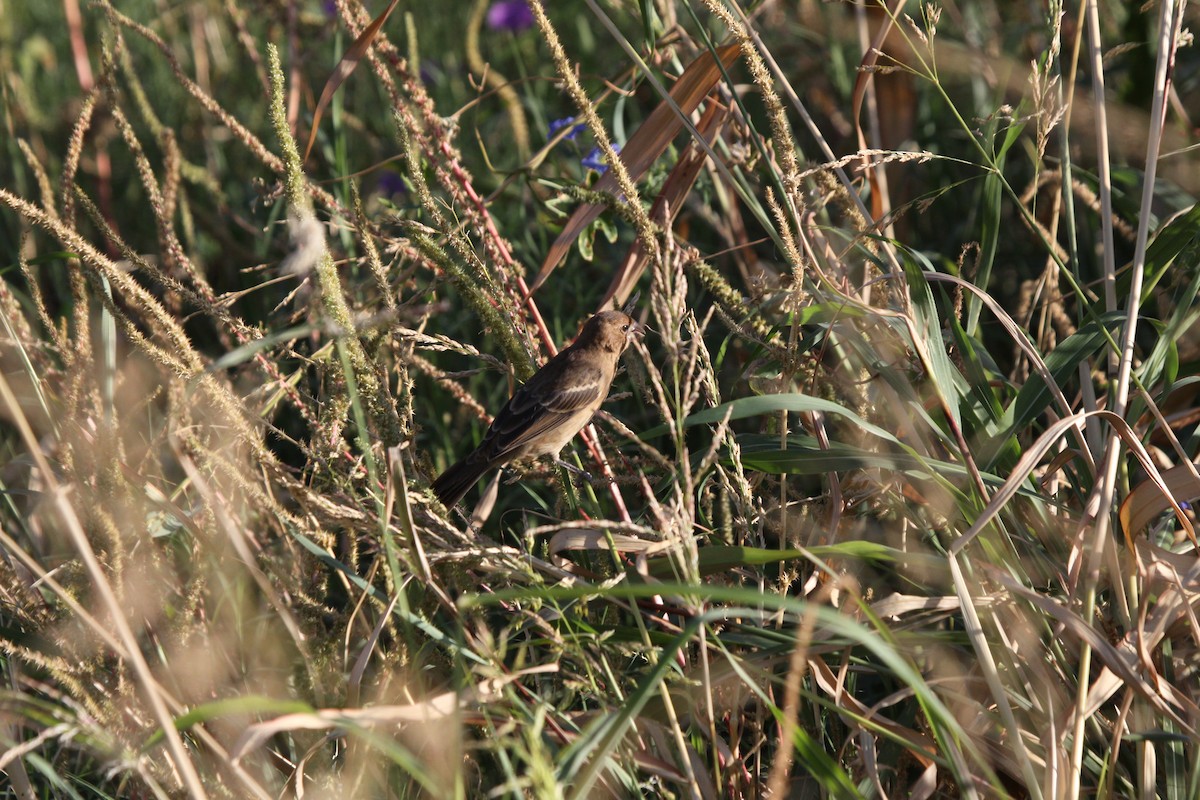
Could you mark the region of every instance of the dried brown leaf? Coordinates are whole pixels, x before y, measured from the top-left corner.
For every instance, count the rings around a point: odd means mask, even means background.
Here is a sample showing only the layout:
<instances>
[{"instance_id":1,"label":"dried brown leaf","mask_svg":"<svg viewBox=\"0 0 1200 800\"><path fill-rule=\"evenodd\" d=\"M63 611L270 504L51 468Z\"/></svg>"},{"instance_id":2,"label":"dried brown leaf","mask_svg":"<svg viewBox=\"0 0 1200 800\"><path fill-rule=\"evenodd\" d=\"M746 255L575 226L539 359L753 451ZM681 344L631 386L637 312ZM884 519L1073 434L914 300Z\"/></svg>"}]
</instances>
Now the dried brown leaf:
<instances>
[{"instance_id":1,"label":"dried brown leaf","mask_svg":"<svg viewBox=\"0 0 1200 800\"><path fill-rule=\"evenodd\" d=\"M686 115L695 110L721 78L723 65L726 69L732 65L741 49L738 44L719 47L717 53L720 63L707 51L688 66L669 92L670 100L664 99L627 141L619 156L633 181L638 180L666 149L683 124L675 108ZM576 209L551 247L536 278L532 283L528 294L535 292L559 263L582 232L604 209L602 204L586 203ZM618 188L613 171L609 169L597 182L593 189L598 192L612 192Z\"/></svg>"},{"instance_id":2,"label":"dried brown leaf","mask_svg":"<svg viewBox=\"0 0 1200 800\"><path fill-rule=\"evenodd\" d=\"M314 111L310 134L302 163L307 161L315 141L316 135L323 112L337 90L341 85L357 67L358 63L367 52L385 22L398 4L398 0L391 0L385 10L370 23L353 43L339 62L333 73L327 81Z\"/></svg>"},{"instance_id":3,"label":"dried brown leaf","mask_svg":"<svg viewBox=\"0 0 1200 800\"><path fill-rule=\"evenodd\" d=\"M860 150L867 150L867 141L862 127L861 112L866 93L868 82L873 78L878 60L887 37L894 25L897 14L906 0L894 0L885 15L886 19L877 31L860 64L852 96L852 116ZM874 170L867 170L867 178L872 186L872 216L877 219L881 216L882 211Z\"/></svg>"},{"instance_id":4,"label":"dried brown leaf","mask_svg":"<svg viewBox=\"0 0 1200 800\"><path fill-rule=\"evenodd\" d=\"M651 208L650 217L653 221L665 227L671 225L681 209L684 201L694 185L707 156L706 150L693 140L688 145L680 157ZM639 238L633 245L615 274L597 310L603 310L609 307L610 301L615 301L615 306L620 306L626 301L647 265L650 252ZM714 102L706 110L696 129L710 147L720 133L728 116L728 110Z\"/></svg>"}]
</instances>

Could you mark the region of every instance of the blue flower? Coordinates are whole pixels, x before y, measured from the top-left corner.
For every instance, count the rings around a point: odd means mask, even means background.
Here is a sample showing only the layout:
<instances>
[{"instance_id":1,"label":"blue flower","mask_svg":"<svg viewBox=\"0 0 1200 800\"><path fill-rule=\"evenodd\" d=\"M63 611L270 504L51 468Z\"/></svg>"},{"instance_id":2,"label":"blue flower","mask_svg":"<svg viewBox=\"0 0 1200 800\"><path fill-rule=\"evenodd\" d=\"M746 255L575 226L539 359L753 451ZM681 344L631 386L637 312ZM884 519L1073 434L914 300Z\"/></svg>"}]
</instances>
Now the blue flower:
<instances>
[{"instance_id":1,"label":"blue flower","mask_svg":"<svg viewBox=\"0 0 1200 800\"><path fill-rule=\"evenodd\" d=\"M506 30L516 33L532 27L534 23L534 18L526 0L499 0L491 5L487 12L486 21L488 28L492 30Z\"/></svg>"},{"instance_id":2,"label":"blue flower","mask_svg":"<svg viewBox=\"0 0 1200 800\"><path fill-rule=\"evenodd\" d=\"M609 168L599 147L594 148L582 159L581 163L584 168L594 170L602 174ZM622 150L620 145L614 144L612 149L618 153Z\"/></svg>"},{"instance_id":3,"label":"blue flower","mask_svg":"<svg viewBox=\"0 0 1200 800\"><path fill-rule=\"evenodd\" d=\"M568 126L573 126L564 138L570 141L575 141L581 131L585 129L585 123L575 123L575 117L568 117L555 120L549 123L548 138L553 138L559 131Z\"/></svg>"}]
</instances>

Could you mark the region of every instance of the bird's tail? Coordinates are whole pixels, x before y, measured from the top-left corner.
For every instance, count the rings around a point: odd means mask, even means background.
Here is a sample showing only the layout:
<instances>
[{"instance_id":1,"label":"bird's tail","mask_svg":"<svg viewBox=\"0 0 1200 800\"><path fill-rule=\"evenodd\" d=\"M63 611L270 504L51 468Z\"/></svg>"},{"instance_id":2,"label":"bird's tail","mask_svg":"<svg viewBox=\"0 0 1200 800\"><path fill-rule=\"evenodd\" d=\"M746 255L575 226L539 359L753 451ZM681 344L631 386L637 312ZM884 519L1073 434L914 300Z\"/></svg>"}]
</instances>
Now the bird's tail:
<instances>
[{"instance_id":1,"label":"bird's tail","mask_svg":"<svg viewBox=\"0 0 1200 800\"><path fill-rule=\"evenodd\" d=\"M485 462L473 462L468 459L464 459L450 467L433 482L432 489L442 504L448 508L452 508L462 498L487 470L489 465Z\"/></svg>"}]
</instances>

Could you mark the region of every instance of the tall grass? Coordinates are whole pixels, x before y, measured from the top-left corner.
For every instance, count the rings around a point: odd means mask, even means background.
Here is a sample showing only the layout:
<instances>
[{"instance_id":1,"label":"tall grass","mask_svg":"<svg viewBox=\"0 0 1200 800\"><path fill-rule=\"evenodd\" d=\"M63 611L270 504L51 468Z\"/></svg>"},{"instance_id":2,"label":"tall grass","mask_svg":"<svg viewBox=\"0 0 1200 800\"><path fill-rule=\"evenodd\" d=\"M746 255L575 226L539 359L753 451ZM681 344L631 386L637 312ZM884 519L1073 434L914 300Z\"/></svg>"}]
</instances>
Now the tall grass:
<instances>
[{"instance_id":1,"label":"tall grass","mask_svg":"<svg viewBox=\"0 0 1200 800\"><path fill-rule=\"evenodd\" d=\"M1151 5L723 3L464 3L404 10L352 46L386 4L194 0L176 5L68 1L6 9L0 35L6 156L0 167L0 571L1 797L1195 797L1200 795L1200 565L1190 503L1200 496L1195 409L1200 167L1195 148L1195 11L1174 0ZM633 299L653 334L627 355L610 401L575 445L582 477L539 463L517 464L454 510L437 503L428 482L472 447L506 398L592 311ZM314 102L345 53L352 67L312 128Z\"/></svg>"}]
</instances>

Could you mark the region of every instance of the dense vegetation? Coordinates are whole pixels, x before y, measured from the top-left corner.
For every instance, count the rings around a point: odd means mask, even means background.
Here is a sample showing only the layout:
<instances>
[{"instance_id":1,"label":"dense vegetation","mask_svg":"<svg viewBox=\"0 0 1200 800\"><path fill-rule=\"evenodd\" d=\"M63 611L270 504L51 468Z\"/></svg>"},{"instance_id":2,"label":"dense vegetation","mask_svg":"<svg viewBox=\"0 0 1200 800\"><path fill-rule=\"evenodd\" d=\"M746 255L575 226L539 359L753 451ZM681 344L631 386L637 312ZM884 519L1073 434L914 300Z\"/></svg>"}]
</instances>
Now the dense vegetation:
<instances>
[{"instance_id":1,"label":"dense vegetation","mask_svg":"<svg viewBox=\"0 0 1200 800\"><path fill-rule=\"evenodd\" d=\"M304 0L69 1L0 4L0 268L0 797L1132 797L1200 797L1200 563L1188 502L1200 496L1196 300L1200 284L1200 62L1188 31L1200 18L1182 2L739 3L734 0L396 3ZM543 461L515 464L452 510L434 500L429 481L475 445L506 398L596 310L627 305L654 331L627 354L608 403L572 449L582 476Z\"/></svg>"}]
</instances>

